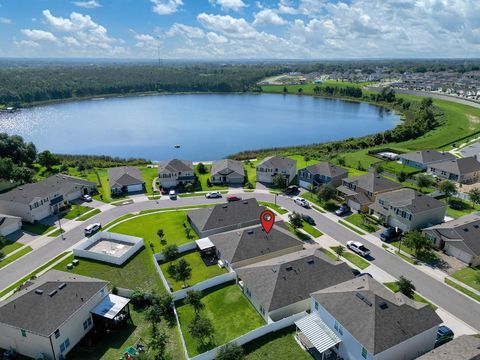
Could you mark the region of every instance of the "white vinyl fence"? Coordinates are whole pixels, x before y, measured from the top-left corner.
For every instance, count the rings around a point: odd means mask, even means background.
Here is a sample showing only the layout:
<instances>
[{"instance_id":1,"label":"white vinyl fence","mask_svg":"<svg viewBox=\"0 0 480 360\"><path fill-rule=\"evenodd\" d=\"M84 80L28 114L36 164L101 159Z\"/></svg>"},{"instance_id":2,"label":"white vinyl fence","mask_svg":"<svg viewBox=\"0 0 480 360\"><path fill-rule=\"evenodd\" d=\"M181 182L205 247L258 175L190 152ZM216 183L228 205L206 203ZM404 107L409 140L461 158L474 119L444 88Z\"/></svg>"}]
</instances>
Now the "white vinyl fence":
<instances>
[{"instance_id":1,"label":"white vinyl fence","mask_svg":"<svg viewBox=\"0 0 480 360\"><path fill-rule=\"evenodd\" d=\"M188 251L196 249L197 246L195 241L191 242L178 246L178 251L179 253L183 253ZM155 256L154 257L157 262L160 261L160 262L164 260L164 256L163 253L157 253L153 255Z\"/></svg>"},{"instance_id":2,"label":"white vinyl fence","mask_svg":"<svg viewBox=\"0 0 480 360\"><path fill-rule=\"evenodd\" d=\"M217 276L206 280L196 284L190 287L183 289L177 291L172 294L174 301L180 300L184 298L188 291L202 291L224 283L231 281L236 279L236 273L232 271L228 273Z\"/></svg>"}]
</instances>

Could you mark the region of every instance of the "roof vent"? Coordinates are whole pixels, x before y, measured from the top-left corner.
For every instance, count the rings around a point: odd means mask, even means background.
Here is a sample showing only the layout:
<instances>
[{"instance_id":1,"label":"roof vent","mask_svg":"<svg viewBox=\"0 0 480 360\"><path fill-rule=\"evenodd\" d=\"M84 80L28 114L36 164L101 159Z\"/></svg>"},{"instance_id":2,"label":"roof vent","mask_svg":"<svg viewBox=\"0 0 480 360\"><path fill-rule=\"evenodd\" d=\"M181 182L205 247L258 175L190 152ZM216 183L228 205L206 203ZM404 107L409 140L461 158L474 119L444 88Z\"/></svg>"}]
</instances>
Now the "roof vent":
<instances>
[{"instance_id":1,"label":"roof vent","mask_svg":"<svg viewBox=\"0 0 480 360\"><path fill-rule=\"evenodd\" d=\"M248 204L248 201L244 201L243 204Z\"/></svg>"},{"instance_id":2,"label":"roof vent","mask_svg":"<svg viewBox=\"0 0 480 360\"><path fill-rule=\"evenodd\" d=\"M287 269L285 270L289 271L293 270L293 267L291 266L289 266L285 268Z\"/></svg>"},{"instance_id":3,"label":"roof vent","mask_svg":"<svg viewBox=\"0 0 480 360\"><path fill-rule=\"evenodd\" d=\"M66 287L68 285L65 283L61 283L58 287L58 289L62 290L62 289Z\"/></svg>"},{"instance_id":4,"label":"roof vent","mask_svg":"<svg viewBox=\"0 0 480 360\"><path fill-rule=\"evenodd\" d=\"M56 289L52 291L48 294L50 297L52 297L57 293L57 289Z\"/></svg>"},{"instance_id":5,"label":"roof vent","mask_svg":"<svg viewBox=\"0 0 480 360\"><path fill-rule=\"evenodd\" d=\"M247 234L251 234L250 235L254 234L254 231L253 230L249 230L248 232L247 230Z\"/></svg>"},{"instance_id":6,"label":"roof vent","mask_svg":"<svg viewBox=\"0 0 480 360\"><path fill-rule=\"evenodd\" d=\"M480 228L479 227L479 225L475 224L473 227L476 229Z\"/></svg>"},{"instance_id":7,"label":"roof vent","mask_svg":"<svg viewBox=\"0 0 480 360\"><path fill-rule=\"evenodd\" d=\"M470 230L468 228L464 228L463 230L464 232L468 232Z\"/></svg>"},{"instance_id":8,"label":"roof vent","mask_svg":"<svg viewBox=\"0 0 480 360\"><path fill-rule=\"evenodd\" d=\"M388 308L388 304L385 302L383 301L379 303L379 305L380 309L384 310Z\"/></svg>"},{"instance_id":9,"label":"roof vent","mask_svg":"<svg viewBox=\"0 0 480 360\"><path fill-rule=\"evenodd\" d=\"M36 294L41 295L42 295L44 291L41 289L36 289L35 292Z\"/></svg>"},{"instance_id":10,"label":"roof vent","mask_svg":"<svg viewBox=\"0 0 480 360\"><path fill-rule=\"evenodd\" d=\"M307 261L307 263L311 265L314 264L314 260L311 260Z\"/></svg>"}]
</instances>

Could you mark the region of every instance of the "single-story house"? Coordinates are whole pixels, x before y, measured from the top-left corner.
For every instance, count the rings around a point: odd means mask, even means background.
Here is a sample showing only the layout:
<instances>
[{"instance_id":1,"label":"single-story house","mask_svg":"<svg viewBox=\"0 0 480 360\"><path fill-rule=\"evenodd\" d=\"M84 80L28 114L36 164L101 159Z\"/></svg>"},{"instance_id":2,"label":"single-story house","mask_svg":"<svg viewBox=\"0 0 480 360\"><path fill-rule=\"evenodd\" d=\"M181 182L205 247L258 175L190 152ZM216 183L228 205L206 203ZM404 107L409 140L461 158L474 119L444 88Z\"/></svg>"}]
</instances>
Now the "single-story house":
<instances>
[{"instance_id":1,"label":"single-story house","mask_svg":"<svg viewBox=\"0 0 480 360\"><path fill-rule=\"evenodd\" d=\"M242 184L245 179L245 171L243 166L243 162L235 160L227 159L217 160L213 161L211 168L211 182L215 184L223 183L226 184Z\"/></svg>"},{"instance_id":2,"label":"single-story house","mask_svg":"<svg viewBox=\"0 0 480 360\"><path fill-rule=\"evenodd\" d=\"M0 213L21 217L23 221L34 223L43 219L60 211L69 205L70 202L81 197L86 194L92 194L96 192L96 183L63 174L57 174L38 182L29 184L25 184L3 194L0 194Z\"/></svg>"},{"instance_id":3,"label":"single-story house","mask_svg":"<svg viewBox=\"0 0 480 360\"><path fill-rule=\"evenodd\" d=\"M189 211L187 215L188 222L200 237L205 237L223 232L229 231L260 224L260 215L266 208L259 205L255 198L251 198L243 200L229 203L218 204L212 207L208 207Z\"/></svg>"},{"instance_id":4,"label":"single-story house","mask_svg":"<svg viewBox=\"0 0 480 360\"><path fill-rule=\"evenodd\" d=\"M210 241L215 247L215 252L218 259L222 260L225 265L231 269L237 268L290 253L303 250L303 242L293 236L281 220L274 225L268 234L263 230L262 226L258 225L242 229L209 236Z\"/></svg>"},{"instance_id":5,"label":"single-story house","mask_svg":"<svg viewBox=\"0 0 480 360\"><path fill-rule=\"evenodd\" d=\"M171 159L173 160L166 160L159 162L158 167L158 178L159 184L162 188L166 189L173 188L179 185L183 185L189 183L194 183L196 178L194 172L193 161L187 160Z\"/></svg>"},{"instance_id":6,"label":"single-story house","mask_svg":"<svg viewBox=\"0 0 480 360\"><path fill-rule=\"evenodd\" d=\"M63 359L81 339L95 327L97 329L97 320L103 322L103 318L111 324L128 317L128 300L117 296L112 300L108 291L108 283L101 280L55 270L51 270L38 278L29 281L16 293L0 304L0 348L8 350L13 349L19 354L32 358ZM107 301L111 306L104 306Z\"/></svg>"},{"instance_id":7,"label":"single-story house","mask_svg":"<svg viewBox=\"0 0 480 360\"><path fill-rule=\"evenodd\" d=\"M433 150L421 150L419 151L415 151L404 154L401 154L398 156L399 160L403 165L413 167L422 170L426 170L431 165L441 162L455 160L456 158L453 154L446 152L441 152Z\"/></svg>"},{"instance_id":8,"label":"single-story house","mask_svg":"<svg viewBox=\"0 0 480 360\"><path fill-rule=\"evenodd\" d=\"M22 225L22 221L21 217L8 215L0 214L0 236L5 236L9 235L14 232L20 230Z\"/></svg>"},{"instance_id":9,"label":"single-story house","mask_svg":"<svg viewBox=\"0 0 480 360\"><path fill-rule=\"evenodd\" d=\"M368 211L368 206L375 201L377 194L402 188L402 185L379 175L374 173L370 173L362 175L346 178L342 180L342 184L337 189L338 193L351 208L358 211Z\"/></svg>"},{"instance_id":10,"label":"single-story house","mask_svg":"<svg viewBox=\"0 0 480 360\"><path fill-rule=\"evenodd\" d=\"M459 158L434 164L428 167L427 173L436 176L463 184L468 184L477 183L480 178L480 162L473 156L471 157Z\"/></svg>"},{"instance_id":11,"label":"single-story house","mask_svg":"<svg viewBox=\"0 0 480 360\"><path fill-rule=\"evenodd\" d=\"M291 159L286 157L271 156L263 159L256 167L256 178L257 182L268 184L272 184L274 176L279 174L284 176L286 180L286 184L284 185L289 185L294 178L296 174L296 160Z\"/></svg>"},{"instance_id":12,"label":"single-story house","mask_svg":"<svg viewBox=\"0 0 480 360\"><path fill-rule=\"evenodd\" d=\"M393 227L397 227L404 231L416 230L441 223L445 217L446 209L446 204L430 196L421 193L413 189L406 188L385 192L377 195L374 203L369 206L371 213L376 216L382 221Z\"/></svg>"},{"instance_id":13,"label":"single-story house","mask_svg":"<svg viewBox=\"0 0 480 360\"><path fill-rule=\"evenodd\" d=\"M444 344L417 358L417 360L480 360L480 337L477 335L462 335Z\"/></svg>"},{"instance_id":14,"label":"single-story house","mask_svg":"<svg viewBox=\"0 0 480 360\"><path fill-rule=\"evenodd\" d=\"M318 186L324 184L330 184L335 187L342 185L342 179L347 178L348 176L348 170L342 167L332 164L328 162L320 162L315 164L314 164L298 170L298 176L299 186L309 190L314 186Z\"/></svg>"},{"instance_id":15,"label":"single-story house","mask_svg":"<svg viewBox=\"0 0 480 360\"><path fill-rule=\"evenodd\" d=\"M425 235L433 241L435 247L439 249L444 250L446 254L452 256L473 267L480 266L480 216L471 214L447 222L426 228L423 231Z\"/></svg>"},{"instance_id":16,"label":"single-story house","mask_svg":"<svg viewBox=\"0 0 480 360\"><path fill-rule=\"evenodd\" d=\"M326 256L321 249L315 248L296 252L267 260L236 269L237 276L244 293L263 318L267 321L271 320L275 321L309 309L311 293L351 279L355 276L346 263L333 260Z\"/></svg>"},{"instance_id":17,"label":"single-story house","mask_svg":"<svg viewBox=\"0 0 480 360\"><path fill-rule=\"evenodd\" d=\"M333 352L344 359L390 360L412 360L434 348L438 326L442 323L442 319L438 316L430 305L414 301L400 293L394 293L377 281L367 276L363 276L323 289L312 294L311 299L311 314L295 322L299 331L299 340L317 354Z\"/></svg>"},{"instance_id":18,"label":"single-story house","mask_svg":"<svg viewBox=\"0 0 480 360\"><path fill-rule=\"evenodd\" d=\"M110 188L111 194L113 195L125 193L142 192L145 190L145 182L139 168L135 166L124 166L120 167L108 168L108 180Z\"/></svg>"}]
</instances>

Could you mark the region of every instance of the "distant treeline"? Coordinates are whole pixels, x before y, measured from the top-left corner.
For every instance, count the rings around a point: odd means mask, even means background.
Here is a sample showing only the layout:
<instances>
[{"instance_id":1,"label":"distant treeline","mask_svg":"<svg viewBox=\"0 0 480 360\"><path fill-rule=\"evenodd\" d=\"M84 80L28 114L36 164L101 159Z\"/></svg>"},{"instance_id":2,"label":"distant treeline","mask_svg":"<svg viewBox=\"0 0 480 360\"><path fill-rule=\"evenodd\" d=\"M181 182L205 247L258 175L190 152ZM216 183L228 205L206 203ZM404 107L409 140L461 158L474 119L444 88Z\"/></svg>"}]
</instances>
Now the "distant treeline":
<instances>
[{"instance_id":1,"label":"distant treeline","mask_svg":"<svg viewBox=\"0 0 480 360\"><path fill-rule=\"evenodd\" d=\"M401 98L396 98L393 90L384 88L382 92L363 96L363 99L386 105L391 108L400 112L404 115L404 121L393 129L384 131L384 132L357 138L350 138L343 140L331 142L288 147L282 147L244 151L228 156L228 158L242 160L268 156L279 152L297 154L302 154L311 158L318 158L318 159L335 157L339 153L363 149L379 145L405 141L419 137L432 130L441 124L443 120L442 114L433 104L431 98L426 98L419 102L415 102L405 101Z\"/></svg>"},{"instance_id":2,"label":"distant treeline","mask_svg":"<svg viewBox=\"0 0 480 360\"><path fill-rule=\"evenodd\" d=\"M142 158L127 158L115 157L103 155L77 155L61 154L57 154L56 157L61 164L68 167L78 167L81 163L87 168L94 167L101 168L105 168L118 166L131 165L140 165L152 163L150 161Z\"/></svg>"},{"instance_id":3,"label":"distant treeline","mask_svg":"<svg viewBox=\"0 0 480 360\"><path fill-rule=\"evenodd\" d=\"M25 60L19 61L0 59L0 103L16 106L37 102L106 95L129 94L147 92L229 92L262 91L255 85L258 81L266 77L292 71L329 73L348 71L359 71L365 74L373 73L379 67L385 67L392 72L402 72L406 71L417 72L450 70L461 72L480 69L478 60L431 60L355 61L293 62L255 62L222 64L218 63L197 63L165 64L141 63L85 62L46 61L34 60L30 62ZM356 97L361 97L356 94L332 94ZM320 91L347 91L325 88Z\"/></svg>"}]
</instances>

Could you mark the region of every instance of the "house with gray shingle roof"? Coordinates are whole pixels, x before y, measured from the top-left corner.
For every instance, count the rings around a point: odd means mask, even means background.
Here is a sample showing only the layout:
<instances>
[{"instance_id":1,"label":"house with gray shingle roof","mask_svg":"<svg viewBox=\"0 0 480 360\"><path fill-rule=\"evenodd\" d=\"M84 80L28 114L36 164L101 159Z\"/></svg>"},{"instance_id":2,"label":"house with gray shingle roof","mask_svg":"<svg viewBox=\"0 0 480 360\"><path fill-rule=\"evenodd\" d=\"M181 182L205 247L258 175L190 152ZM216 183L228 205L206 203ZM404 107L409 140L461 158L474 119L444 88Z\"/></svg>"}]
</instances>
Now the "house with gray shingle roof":
<instances>
[{"instance_id":1,"label":"house with gray shingle roof","mask_svg":"<svg viewBox=\"0 0 480 360\"><path fill-rule=\"evenodd\" d=\"M0 236L6 236L20 229L22 225L22 221L20 217L8 215L0 214Z\"/></svg>"},{"instance_id":2,"label":"house with gray shingle roof","mask_svg":"<svg viewBox=\"0 0 480 360\"><path fill-rule=\"evenodd\" d=\"M441 152L433 150L421 150L419 151L415 151L404 154L401 154L398 156L399 160L403 165L417 168L422 170L426 170L429 166L440 162L449 161L456 159L456 158L453 154L446 152Z\"/></svg>"},{"instance_id":3,"label":"house with gray shingle roof","mask_svg":"<svg viewBox=\"0 0 480 360\"><path fill-rule=\"evenodd\" d=\"M314 164L298 170L298 174L299 186L309 190L314 186L318 186L324 184L330 184L336 187L341 185L343 179L348 177L348 170L342 167L332 164L328 162L321 162Z\"/></svg>"},{"instance_id":4,"label":"house with gray shingle roof","mask_svg":"<svg viewBox=\"0 0 480 360\"><path fill-rule=\"evenodd\" d=\"M260 215L266 208L259 205L255 198L252 198L239 201L219 204L212 207L208 207L189 211L187 215L187 220L200 237L205 237L223 232L230 231L254 225L260 224Z\"/></svg>"},{"instance_id":5,"label":"house with gray shingle roof","mask_svg":"<svg viewBox=\"0 0 480 360\"><path fill-rule=\"evenodd\" d=\"M417 358L417 360L480 360L480 336L476 335L462 335L433 350Z\"/></svg>"},{"instance_id":6,"label":"house with gray shingle roof","mask_svg":"<svg viewBox=\"0 0 480 360\"><path fill-rule=\"evenodd\" d=\"M359 211L368 211L368 205L374 202L377 195L381 193L402 188L401 184L393 181L374 173L370 173L362 175L342 179L342 184L337 189L338 193L352 209Z\"/></svg>"},{"instance_id":7,"label":"house with gray shingle roof","mask_svg":"<svg viewBox=\"0 0 480 360\"><path fill-rule=\"evenodd\" d=\"M174 188L179 185L182 185L195 182L195 177L193 163L192 161L188 160L170 159L172 160L166 160L159 162L158 167L158 180L161 187L165 189Z\"/></svg>"},{"instance_id":8,"label":"house with gray shingle roof","mask_svg":"<svg viewBox=\"0 0 480 360\"><path fill-rule=\"evenodd\" d=\"M296 174L296 160L291 159L287 157L271 156L263 159L256 167L256 178L257 182L268 184L272 184L274 176L279 174L284 176L286 180L286 185L289 185L294 178Z\"/></svg>"},{"instance_id":9,"label":"house with gray shingle roof","mask_svg":"<svg viewBox=\"0 0 480 360\"><path fill-rule=\"evenodd\" d=\"M216 160L212 162L211 171L211 182L215 184L243 184L245 177L245 171L243 166L243 162L235 160L227 159L221 160Z\"/></svg>"},{"instance_id":10,"label":"house with gray shingle roof","mask_svg":"<svg viewBox=\"0 0 480 360\"><path fill-rule=\"evenodd\" d=\"M281 220L274 225L268 234L263 230L262 226L258 225L238 230L218 234L209 236L209 239L215 247L215 251L218 259L222 260L227 267L231 269L237 268L298 251L303 250L303 242L293 236L289 230Z\"/></svg>"},{"instance_id":11,"label":"house with gray shingle roof","mask_svg":"<svg viewBox=\"0 0 480 360\"><path fill-rule=\"evenodd\" d=\"M320 248L299 251L235 269L244 293L263 318L275 321L306 310L309 308L311 293L354 278L352 271L346 263L333 260L326 256Z\"/></svg>"},{"instance_id":12,"label":"house with gray shingle roof","mask_svg":"<svg viewBox=\"0 0 480 360\"><path fill-rule=\"evenodd\" d=\"M381 221L393 227L397 227L404 231L416 230L441 223L445 217L446 209L446 204L430 196L421 193L413 189L405 188L382 193L377 195L374 203L369 206L370 211L373 215L378 217Z\"/></svg>"},{"instance_id":13,"label":"house with gray shingle roof","mask_svg":"<svg viewBox=\"0 0 480 360\"><path fill-rule=\"evenodd\" d=\"M101 280L55 270L51 270L38 278L29 281L17 292L8 299L0 304L0 349L13 349L20 354L32 358L44 358L43 353L50 359L63 359L81 339L94 328L98 326L95 310L109 296L107 287L109 283ZM128 311L123 308L117 310L124 311L128 319ZM128 299L124 299L123 303L128 303ZM114 303L109 310L114 310ZM111 315L105 312L105 317Z\"/></svg>"},{"instance_id":14,"label":"house with gray shingle roof","mask_svg":"<svg viewBox=\"0 0 480 360\"><path fill-rule=\"evenodd\" d=\"M5 193L0 194L0 213L21 217L23 221L32 222L39 221L58 212L69 205L70 201L77 199L86 194L91 194L96 192L96 183L63 174L57 174L36 183L25 184Z\"/></svg>"},{"instance_id":15,"label":"house with gray shingle roof","mask_svg":"<svg viewBox=\"0 0 480 360\"><path fill-rule=\"evenodd\" d=\"M423 230L424 234L432 240L436 248L444 250L446 254L452 256L473 267L480 265L480 216L474 214L470 214L444 223L429 227Z\"/></svg>"},{"instance_id":16,"label":"house with gray shingle roof","mask_svg":"<svg viewBox=\"0 0 480 360\"><path fill-rule=\"evenodd\" d=\"M480 178L480 163L473 155L472 157L458 158L451 160L438 163L428 166L427 173L432 175L459 183L464 184L470 184L479 182Z\"/></svg>"},{"instance_id":17,"label":"house with gray shingle roof","mask_svg":"<svg viewBox=\"0 0 480 360\"><path fill-rule=\"evenodd\" d=\"M135 166L121 166L121 167L108 168L108 179L110 190L112 195L116 195L124 193L143 192L145 189L145 182L139 168Z\"/></svg>"},{"instance_id":18,"label":"house with gray shingle roof","mask_svg":"<svg viewBox=\"0 0 480 360\"><path fill-rule=\"evenodd\" d=\"M297 326L309 345L320 352L331 351L337 353L339 357L346 359L391 360L412 360L434 348L437 330L442 321L429 304L417 302L400 293L394 293L377 281L367 276L363 276L314 292L311 296L311 313L302 321L296 321ZM317 341L320 336L324 336L324 343ZM326 349L322 347L323 343L331 346Z\"/></svg>"}]
</instances>

